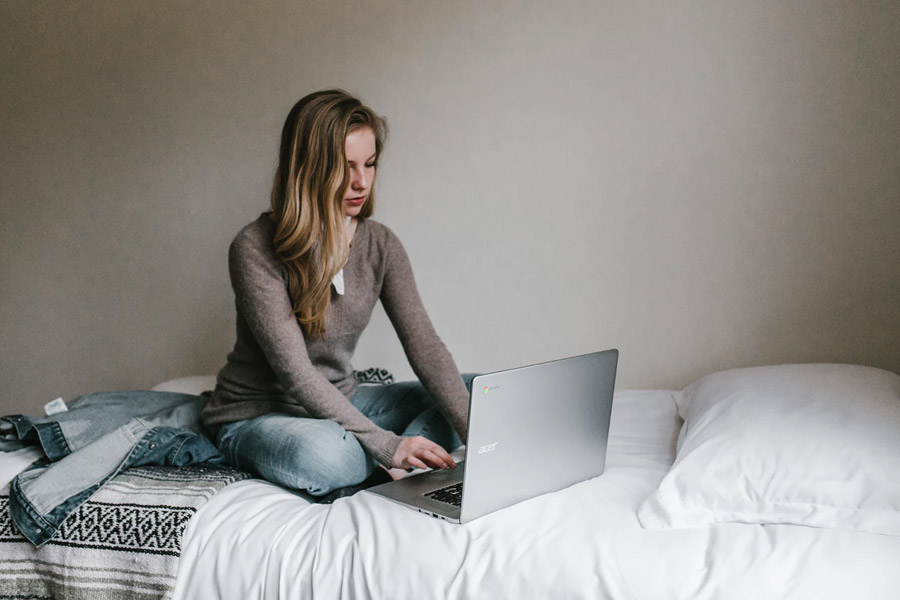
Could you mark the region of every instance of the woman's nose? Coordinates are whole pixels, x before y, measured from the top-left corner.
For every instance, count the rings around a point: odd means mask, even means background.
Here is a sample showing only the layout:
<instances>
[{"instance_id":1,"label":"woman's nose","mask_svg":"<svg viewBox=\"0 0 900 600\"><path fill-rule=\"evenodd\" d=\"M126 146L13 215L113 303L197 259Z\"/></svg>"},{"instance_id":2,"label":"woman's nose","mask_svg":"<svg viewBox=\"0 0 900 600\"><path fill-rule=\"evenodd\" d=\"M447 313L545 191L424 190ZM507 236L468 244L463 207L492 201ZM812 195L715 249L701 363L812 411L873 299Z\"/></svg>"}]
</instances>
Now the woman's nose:
<instances>
[{"instance_id":1,"label":"woman's nose","mask_svg":"<svg viewBox=\"0 0 900 600\"><path fill-rule=\"evenodd\" d=\"M352 188L358 190L362 190L366 189L367 185L365 174L362 170L354 169L352 173L351 180L351 184Z\"/></svg>"}]
</instances>

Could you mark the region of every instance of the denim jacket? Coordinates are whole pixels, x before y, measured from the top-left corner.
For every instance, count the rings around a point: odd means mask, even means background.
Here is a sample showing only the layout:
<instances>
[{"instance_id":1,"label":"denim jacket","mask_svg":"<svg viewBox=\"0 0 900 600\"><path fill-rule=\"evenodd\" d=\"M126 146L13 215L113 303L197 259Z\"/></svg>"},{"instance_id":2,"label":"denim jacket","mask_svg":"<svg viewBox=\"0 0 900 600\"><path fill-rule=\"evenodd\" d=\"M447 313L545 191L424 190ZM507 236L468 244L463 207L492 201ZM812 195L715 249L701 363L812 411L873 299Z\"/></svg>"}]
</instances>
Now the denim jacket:
<instances>
[{"instance_id":1,"label":"denim jacket","mask_svg":"<svg viewBox=\"0 0 900 600\"><path fill-rule=\"evenodd\" d=\"M145 465L184 466L203 462L222 463L223 457L203 433L198 419L205 399L194 395L169 392L138 391L88 394L68 403L68 410L48 417L30 417L15 415L0 418L0 450L9 451L27 445L40 445L46 456L12 479L9 506L12 519L25 537L39 547L50 540L68 515L115 475L128 468Z\"/></svg>"}]
</instances>

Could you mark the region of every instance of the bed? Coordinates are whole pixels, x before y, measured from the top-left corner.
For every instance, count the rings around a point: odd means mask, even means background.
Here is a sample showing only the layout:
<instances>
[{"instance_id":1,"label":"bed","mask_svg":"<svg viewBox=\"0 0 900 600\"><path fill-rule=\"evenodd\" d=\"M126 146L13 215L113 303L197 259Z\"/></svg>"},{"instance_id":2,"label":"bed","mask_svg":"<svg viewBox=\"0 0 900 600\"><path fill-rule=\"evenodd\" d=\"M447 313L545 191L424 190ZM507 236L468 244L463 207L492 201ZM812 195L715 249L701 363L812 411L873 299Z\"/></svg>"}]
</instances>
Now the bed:
<instances>
[{"instance_id":1,"label":"bed","mask_svg":"<svg viewBox=\"0 0 900 600\"><path fill-rule=\"evenodd\" d=\"M176 576L158 597L189 598L586 598L842 598L893 599L900 597L900 579L894 571L900 562L900 377L887 371L844 365L786 365L714 373L683 390L618 390L615 395L605 473L600 477L513 506L460 527L420 514L365 492L324 505L257 479L234 480L212 494L185 524ZM163 383L159 389L200 392L209 382L205 377ZM0 456L1 484L26 460Z\"/></svg>"}]
</instances>

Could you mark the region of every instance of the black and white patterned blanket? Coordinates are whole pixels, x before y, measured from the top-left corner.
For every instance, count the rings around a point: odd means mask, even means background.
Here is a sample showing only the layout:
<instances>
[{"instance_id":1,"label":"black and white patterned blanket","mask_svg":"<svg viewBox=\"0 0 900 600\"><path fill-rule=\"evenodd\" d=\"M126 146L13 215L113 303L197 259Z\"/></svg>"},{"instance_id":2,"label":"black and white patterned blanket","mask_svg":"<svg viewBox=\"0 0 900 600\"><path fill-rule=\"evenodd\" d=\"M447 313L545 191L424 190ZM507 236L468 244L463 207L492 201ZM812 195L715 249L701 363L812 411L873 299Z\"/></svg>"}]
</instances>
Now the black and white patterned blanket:
<instances>
[{"instance_id":1,"label":"black and white patterned blanket","mask_svg":"<svg viewBox=\"0 0 900 600\"><path fill-rule=\"evenodd\" d=\"M9 495L0 495L0 599L24 598L37 599L97 600L101 599L146 600L170 597L173 589L184 530L193 514L219 490L233 482L248 478L247 474L229 468L204 465L185 467L152 466L129 469L111 480L68 517L52 540L40 548L36 548L21 535L10 518L8 507Z\"/></svg>"},{"instance_id":2,"label":"black and white patterned blanket","mask_svg":"<svg viewBox=\"0 0 900 600\"><path fill-rule=\"evenodd\" d=\"M394 378L392 373L385 369L372 367L361 371L353 371L358 384L371 384L375 385L390 384L394 384Z\"/></svg>"}]
</instances>

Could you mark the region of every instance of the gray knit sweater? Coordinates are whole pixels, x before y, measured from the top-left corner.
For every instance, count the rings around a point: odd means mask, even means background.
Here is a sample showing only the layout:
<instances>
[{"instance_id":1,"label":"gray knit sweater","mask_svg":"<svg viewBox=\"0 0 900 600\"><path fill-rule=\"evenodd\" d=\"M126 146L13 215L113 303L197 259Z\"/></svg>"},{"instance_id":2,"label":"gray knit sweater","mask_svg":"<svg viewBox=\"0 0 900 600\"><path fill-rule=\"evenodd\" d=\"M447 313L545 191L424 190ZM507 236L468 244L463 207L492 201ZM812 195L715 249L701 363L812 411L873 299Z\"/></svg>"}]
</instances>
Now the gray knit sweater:
<instances>
[{"instance_id":1,"label":"gray knit sweater","mask_svg":"<svg viewBox=\"0 0 900 600\"><path fill-rule=\"evenodd\" d=\"M283 266L273 250L274 225L266 212L239 232L229 249L229 266L237 313L237 334L235 346L217 377L216 387L203 410L203 422L214 436L222 425L274 412L332 420L355 435L365 449L383 465L389 466L401 437L376 426L349 402L357 389L351 359L360 336L369 321L376 302L380 299L415 373L461 438L466 439L468 395L452 358L432 326L417 291L409 259L399 240L387 227L369 219L359 221L347 263L344 267L345 293L341 297L333 289L324 337L307 341L293 313L285 282Z\"/></svg>"}]
</instances>

